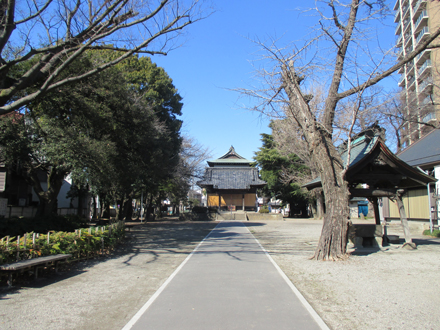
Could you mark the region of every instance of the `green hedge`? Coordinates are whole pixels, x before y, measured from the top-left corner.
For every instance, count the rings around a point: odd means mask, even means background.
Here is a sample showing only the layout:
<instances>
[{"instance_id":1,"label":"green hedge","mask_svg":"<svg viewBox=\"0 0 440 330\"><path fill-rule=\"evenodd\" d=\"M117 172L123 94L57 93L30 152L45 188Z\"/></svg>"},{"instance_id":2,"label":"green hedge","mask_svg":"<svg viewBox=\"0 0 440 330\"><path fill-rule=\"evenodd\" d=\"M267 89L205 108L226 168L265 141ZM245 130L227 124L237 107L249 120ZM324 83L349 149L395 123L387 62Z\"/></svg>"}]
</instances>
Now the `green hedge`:
<instances>
[{"instance_id":1,"label":"green hedge","mask_svg":"<svg viewBox=\"0 0 440 330\"><path fill-rule=\"evenodd\" d=\"M423 233L424 235L436 237L440 238L440 230L433 230L432 234L431 231L428 229L429 230L425 230Z\"/></svg>"},{"instance_id":2,"label":"green hedge","mask_svg":"<svg viewBox=\"0 0 440 330\"><path fill-rule=\"evenodd\" d=\"M37 234L33 232L27 233L23 236L5 237L0 240L0 264L11 263L20 260L24 260L42 256L58 254L72 254L72 259L82 259L105 253L113 249L116 244L124 238L125 234L125 223L122 221L108 226L103 226L77 229L75 232L51 231L46 234Z\"/></svg>"}]
</instances>

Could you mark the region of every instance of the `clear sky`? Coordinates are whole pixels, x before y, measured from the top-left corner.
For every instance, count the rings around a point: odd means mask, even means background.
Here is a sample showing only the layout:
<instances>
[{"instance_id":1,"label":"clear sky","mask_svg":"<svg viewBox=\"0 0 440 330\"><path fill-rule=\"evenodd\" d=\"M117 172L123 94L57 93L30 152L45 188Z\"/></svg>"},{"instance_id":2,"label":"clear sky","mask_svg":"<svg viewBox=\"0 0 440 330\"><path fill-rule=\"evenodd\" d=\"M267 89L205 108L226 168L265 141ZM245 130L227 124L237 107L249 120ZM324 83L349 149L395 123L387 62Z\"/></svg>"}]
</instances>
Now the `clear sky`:
<instances>
[{"instance_id":1,"label":"clear sky","mask_svg":"<svg viewBox=\"0 0 440 330\"><path fill-rule=\"evenodd\" d=\"M183 46L170 52L168 56L154 56L152 60L167 71L183 99L183 110L184 132L194 138L201 144L210 148L214 160L228 151L232 144L235 148L236 152L248 159L252 159L255 153L261 145L260 133L270 133L268 118L262 118L256 113L244 109L243 105L250 106L249 101L230 89L251 86L253 82L254 68L252 64L260 58L259 48L250 39L282 38L285 44L290 41L302 40L310 32L309 27L317 22L309 15L295 10L300 7L305 8L314 5L314 1L308 0L301 1L295 0L214 0L216 12L204 20L196 23L189 27ZM394 32L395 26L391 21L389 27L384 27L380 38L384 38L391 44L395 41ZM391 7L395 4L388 0Z\"/></svg>"}]
</instances>

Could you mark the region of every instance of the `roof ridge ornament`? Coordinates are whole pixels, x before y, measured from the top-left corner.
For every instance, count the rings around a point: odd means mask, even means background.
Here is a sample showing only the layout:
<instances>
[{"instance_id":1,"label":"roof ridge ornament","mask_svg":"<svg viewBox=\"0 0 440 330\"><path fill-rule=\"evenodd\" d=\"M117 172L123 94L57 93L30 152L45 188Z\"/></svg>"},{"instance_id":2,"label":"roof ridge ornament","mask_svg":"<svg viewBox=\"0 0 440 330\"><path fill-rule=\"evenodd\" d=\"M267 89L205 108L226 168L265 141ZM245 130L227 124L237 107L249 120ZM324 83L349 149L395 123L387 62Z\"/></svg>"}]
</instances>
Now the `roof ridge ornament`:
<instances>
[{"instance_id":1,"label":"roof ridge ornament","mask_svg":"<svg viewBox=\"0 0 440 330\"><path fill-rule=\"evenodd\" d=\"M246 159L240 155L236 152L234 146L233 148L232 144L228 152L219 158L218 159L236 158L241 159Z\"/></svg>"}]
</instances>

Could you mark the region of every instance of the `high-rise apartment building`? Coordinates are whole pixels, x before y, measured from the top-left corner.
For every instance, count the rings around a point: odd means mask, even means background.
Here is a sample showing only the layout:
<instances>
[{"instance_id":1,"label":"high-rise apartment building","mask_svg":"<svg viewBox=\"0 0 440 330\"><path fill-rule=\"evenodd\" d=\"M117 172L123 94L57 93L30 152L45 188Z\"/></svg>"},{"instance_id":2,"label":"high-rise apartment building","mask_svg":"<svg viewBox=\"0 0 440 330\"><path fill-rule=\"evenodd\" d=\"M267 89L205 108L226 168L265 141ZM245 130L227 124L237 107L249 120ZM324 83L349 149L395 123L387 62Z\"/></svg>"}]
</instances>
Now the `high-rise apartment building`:
<instances>
[{"instance_id":1,"label":"high-rise apartment building","mask_svg":"<svg viewBox=\"0 0 440 330\"><path fill-rule=\"evenodd\" d=\"M406 121L399 131L402 138L402 147L405 148L431 131L433 126L437 127L440 119L440 48L432 48L424 51L413 60L399 70L401 77L398 84L402 89L402 102L405 106L404 112ZM394 7L397 26L395 32L398 37L397 45L399 60L410 52L421 42L430 35L430 31L434 31L440 27L440 0L397 0Z\"/></svg>"}]
</instances>

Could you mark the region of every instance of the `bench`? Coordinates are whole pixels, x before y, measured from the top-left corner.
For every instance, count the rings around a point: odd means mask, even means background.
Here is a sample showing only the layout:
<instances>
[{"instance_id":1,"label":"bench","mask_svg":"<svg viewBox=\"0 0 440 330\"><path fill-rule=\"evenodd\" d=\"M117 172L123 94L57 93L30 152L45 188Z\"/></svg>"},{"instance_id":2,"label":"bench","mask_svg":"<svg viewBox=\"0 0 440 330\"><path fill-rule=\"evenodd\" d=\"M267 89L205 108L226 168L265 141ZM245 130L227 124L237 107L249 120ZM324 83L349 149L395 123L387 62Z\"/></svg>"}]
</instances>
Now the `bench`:
<instances>
[{"instance_id":1,"label":"bench","mask_svg":"<svg viewBox=\"0 0 440 330\"><path fill-rule=\"evenodd\" d=\"M58 254L56 255L52 255L34 258L33 259L23 260L8 264L0 265L0 273L7 273L9 276L8 282L8 286L11 287L12 285L12 274L18 272L22 272L31 268L34 268L35 279L38 275L38 268L46 266L50 264L55 264L55 272L58 273L58 263L66 260L72 256L71 254Z\"/></svg>"}]
</instances>

